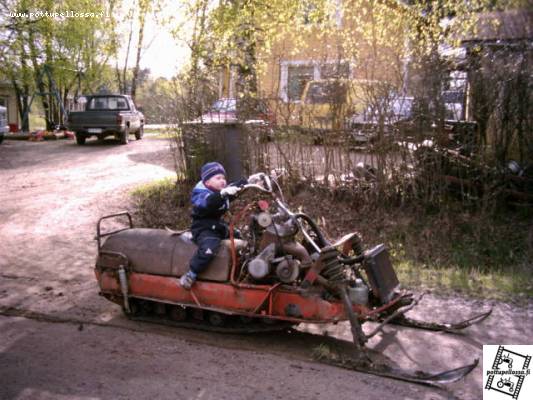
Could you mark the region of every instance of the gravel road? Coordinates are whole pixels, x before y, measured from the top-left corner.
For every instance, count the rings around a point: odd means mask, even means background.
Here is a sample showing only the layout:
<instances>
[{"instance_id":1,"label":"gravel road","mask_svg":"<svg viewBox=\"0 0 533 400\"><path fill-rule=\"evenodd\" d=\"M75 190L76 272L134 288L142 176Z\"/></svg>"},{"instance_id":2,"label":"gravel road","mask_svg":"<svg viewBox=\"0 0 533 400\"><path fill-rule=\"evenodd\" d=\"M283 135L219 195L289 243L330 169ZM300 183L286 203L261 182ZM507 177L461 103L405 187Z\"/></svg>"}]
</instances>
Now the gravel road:
<instances>
[{"instance_id":1,"label":"gravel road","mask_svg":"<svg viewBox=\"0 0 533 400\"><path fill-rule=\"evenodd\" d=\"M122 146L113 141L88 141L86 146L77 146L73 141L33 142L3 141L0 150L0 399L354 399L480 399L482 391L482 369L481 364L464 380L443 388L431 388L353 372L312 362L310 351L322 342L350 340L347 324L326 327L303 325L297 332L254 335L224 335L130 321L123 317L118 307L99 297L92 269L96 253L94 238L96 222L102 215L129 209L129 190L140 184L175 175L167 141L148 138ZM425 332L389 326L368 344L395 365L406 368L437 371L465 364L482 357L482 344L527 344L532 342L533 307L459 298L443 298L430 294L411 316L441 321L462 319L489 307L495 309L491 318L459 335Z\"/></svg>"}]
</instances>

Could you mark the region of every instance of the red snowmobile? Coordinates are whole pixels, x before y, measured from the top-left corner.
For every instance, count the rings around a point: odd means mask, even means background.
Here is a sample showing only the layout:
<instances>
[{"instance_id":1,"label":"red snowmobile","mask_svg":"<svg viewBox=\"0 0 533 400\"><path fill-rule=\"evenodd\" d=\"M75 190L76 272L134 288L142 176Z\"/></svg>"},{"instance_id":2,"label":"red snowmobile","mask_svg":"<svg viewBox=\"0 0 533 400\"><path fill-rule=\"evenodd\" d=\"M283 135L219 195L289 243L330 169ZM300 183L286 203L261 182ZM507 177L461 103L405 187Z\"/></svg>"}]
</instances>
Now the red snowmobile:
<instances>
[{"instance_id":1,"label":"red snowmobile","mask_svg":"<svg viewBox=\"0 0 533 400\"><path fill-rule=\"evenodd\" d=\"M165 229L134 228L128 212L104 216L97 223L98 254L95 269L101 295L121 306L128 318L164 322L176 325L225 332L256 332L286 329L301 323L328 324L346 320L350 322L354 345L363 352L365 342L391 322L418 328L446 331L462 329L487 317L490 311L456 324L436 324L413 320L403 315L417 304L420 298L415 298L411 292L401 289L386 248L383 244L365 250L360 235L355 232L347 234L334 243L328 242L312 218L305 214L292 212L285 203L281 189L276 180L262 174L262 183L245 185L242 192L253 191L256 198L234 214L230 222L230 238L223 241L219 253L190 290L180 287L179 277L187 272L189 260L196 250L189 231L176 231ZM411 375L401 372L375 370L367 363L362 371L422 383L438 383L454 381L466 375L478 364L476 363L437 375L421 374ZM130 227L105 233L101 229L102 221L117 217L127 217ZM380 322L373 331L365 334L360 326L366 321ZM234 229L244 224L241 239L234 238Z\"/></svg>"}]
</instances>

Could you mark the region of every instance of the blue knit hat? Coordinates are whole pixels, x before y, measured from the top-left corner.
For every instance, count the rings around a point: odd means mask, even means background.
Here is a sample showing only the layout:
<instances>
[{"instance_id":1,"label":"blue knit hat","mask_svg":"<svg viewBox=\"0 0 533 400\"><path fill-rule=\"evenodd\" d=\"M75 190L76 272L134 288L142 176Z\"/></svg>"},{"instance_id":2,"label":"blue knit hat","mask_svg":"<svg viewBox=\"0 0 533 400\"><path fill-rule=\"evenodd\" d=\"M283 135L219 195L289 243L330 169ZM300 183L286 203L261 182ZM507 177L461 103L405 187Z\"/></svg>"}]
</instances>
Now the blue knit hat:
<instances>
[{"instance_id":1,"label":"blue knit hat","mask_svg":"<svg viewBox=\"0 0 533 400\"><path fill-rule=\"evenodd\" d=\"M204 183L212 177L218 174L221 174L226 175L226 172L224 168L220 163L216 162L210 162L205 164L204 164L201 169L201 178Z\"/></svg>"}]
</instances>

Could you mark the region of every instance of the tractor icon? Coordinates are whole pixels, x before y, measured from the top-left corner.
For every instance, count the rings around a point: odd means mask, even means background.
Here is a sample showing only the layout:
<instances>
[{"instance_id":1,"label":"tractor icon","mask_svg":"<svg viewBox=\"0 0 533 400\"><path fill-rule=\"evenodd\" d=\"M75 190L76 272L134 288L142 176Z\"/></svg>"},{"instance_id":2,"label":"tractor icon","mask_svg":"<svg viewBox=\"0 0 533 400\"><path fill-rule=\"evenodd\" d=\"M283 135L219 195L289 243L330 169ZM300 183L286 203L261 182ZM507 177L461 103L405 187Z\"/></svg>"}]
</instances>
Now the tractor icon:
<instances>
[{"instance_id":1,"label":"tractor icon","mask_svg":"<svg viewBox=\"0 0 533 400\"><path fill-rule=\"evenodd\" d=\"M508 389L509 393L513 393L514 387L514 383L509 379L511 378L504 379L502 376L499 381L497 383L497 387L501 389L501 388L508 387Z\"/></svg>"},{"instance_id":2,"label":"tractor icon","mask_svg":"<svg viewBox=\"0 0 533 400\"><path fill-rule=\"evenodd\" d=\"M510 356L509 354L502 356L498 363L498 366L503 363L507 363L508 365L508 369L512 369L513 360Z\"/></svg>"}]
</instances>

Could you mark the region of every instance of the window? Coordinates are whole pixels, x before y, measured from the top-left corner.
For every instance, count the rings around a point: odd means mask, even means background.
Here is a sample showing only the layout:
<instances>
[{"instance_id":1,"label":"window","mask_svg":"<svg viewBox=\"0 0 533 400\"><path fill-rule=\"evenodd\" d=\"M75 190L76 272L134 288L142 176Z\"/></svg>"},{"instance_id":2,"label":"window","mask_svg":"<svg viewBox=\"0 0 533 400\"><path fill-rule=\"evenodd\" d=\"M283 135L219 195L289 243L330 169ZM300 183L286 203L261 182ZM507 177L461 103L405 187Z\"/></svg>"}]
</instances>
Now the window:
<instances>
[{"instance_id":1,"label":"window","mask_svg":"<svg viewBox=\"0 0 533 400\"><path fill-rule=\"evenodd\" d=\"M226 98L224 99L220 99L216 101L213 105L210 110L212 112L236 112L236 99L230 99Z\"/></svg>"},{"instance_id":2,"label":"window","mask_svg":"<svg viewBox=\"0 0 533 400\"><path fill-rule=\"evenodd\" d=\"M121 97L112 96L108 97L96 97L91 99L87 107L87 110L128 110L127 101Z\"/></svg>"},{"instance_id":3,"label":"window","mask_svg":"<svg viewBox=\"0 0 533 400\"><path fill-rule=\"evenodd\" d=\"M350 76L350 64L346 61L337 62L325 63L320 66L320 78L322 79L339 78L343 78L348 79Z\"/></svg>"},{"instance_id":4,"label":"window","mask_svg":"<svg viewBox=\"0 0 533 400\"><path fill-rule=\"evenodd\" d=\"M280 65L280 97L287 102L299 102L304 89L307 82L313 80L337 78L349 79L351 75L351 70L352 66L350 62L345 60L319 63L312 60L306 61L282 61Z\"/></svg>"},{"instance_id":5,"label":"window","mask_svg":"<svg viewBox=\"0 0 533 400\"><path fill-rule=\"evenodd\" d=\"M322 81L320 82L314 82L310 84L306 97L305 102L311 104L341 104L346 102L347 89L344 83L336 81Z\"/></svg>"},{"instance_id":6,"label":"window","mask_svg":"<svg viewBox=\"0 0 533 400\"><path fill-rule=\"evenodd\" d=\"M299 66L289 66L288 69L287 96L289 101L296 101L300 100L305 86L308 81L313 80L314 76L314 66L297 65Z\"/></svg>"},{"instance_id":7,"label":"window","mask_svg":"<svg viewBox=\"0 0 533 400\"><path fill-rule=\"evenodd\" d=\"M7 97L0 97L0 106L5 107L6 109L6 113L5 115L6 119L3 123L5 122L7 125L9 118L9 111L10 113L9 106L9 102ZM0 128L2 128L2 126L0 123Z\"/></svg>"}]
</instances>

